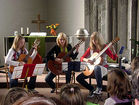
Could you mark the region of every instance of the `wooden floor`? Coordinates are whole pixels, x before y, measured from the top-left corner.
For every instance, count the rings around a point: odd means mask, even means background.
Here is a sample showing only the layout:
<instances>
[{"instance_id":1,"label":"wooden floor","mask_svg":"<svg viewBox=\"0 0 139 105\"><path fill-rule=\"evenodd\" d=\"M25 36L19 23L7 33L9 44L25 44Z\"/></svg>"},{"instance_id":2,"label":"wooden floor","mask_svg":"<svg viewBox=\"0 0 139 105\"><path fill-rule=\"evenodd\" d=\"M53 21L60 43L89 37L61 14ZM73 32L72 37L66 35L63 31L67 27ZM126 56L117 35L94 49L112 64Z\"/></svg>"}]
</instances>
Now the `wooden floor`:
<instances>
[{"instance_id":1,"label":"wooden floor","mask_svg":"<svg viewBox=\"0 0 139 105\"><path fill-rule=\"evenodd\" d=\"M37 78L36 83L36 87L41 88L49 88L48 84L45 82L45 78L47 74L41 74L43 75L38 75ZM6 88L7 84L6 86L6 78L5 74L1 73L0 74L0 88ZM76 77L82 72L75 72L75 83L78 84L77 80L76 82ZM23 79L19 79L19 85L20 87L23 83ZM92 79L91 83L93 84L91 85L96 85L96 80ZM60 82L62 83L60 84L64 84L65 82L65 81L63 78ZM106 86L107 84L107 82L105 81L103 81L103 85ZM85 80L89 82L89 79L87 79Z\"/></svg>"},{"instance_id":2,"label":"wooden floor","mask_svg":"<svg viewBox=\"0 0 139 105\"><path fill-rule=\"evenodd\" d=\"M50 93L51 89L49 87L45 82L45 78L47 74L41 74L43 75L38 75L37 78L36 89L39 93L44 95L47 96L54 97L52 96L59 98L59 94L54 93ZM6 83L6 79L5 74L1 73L0 74L0 103L2 99L8 91L9 90L5 87L7 86ZM75 79L75 82L81 89L81 90L85 97L88 95L89 91L80 85L79 85L77 81ZM106 91L103 91L103 100L98 103L101 105L105 104L104 103L104 101L107 96L106 93L107 95ZM92 81L92 85L96 85L96 82L93 78ZM19 86L22 86L23 81L21 80L19 80ZM103 83L106 89L107 82L105 81L103 81ZM65 84L65 80L61 80L61 85ZM75 74L75 78L76 78L79 73L80 75L80 72L76 72ZM91 100L95 101L92 99L88 99L86 100L93 101ZM89 79L86 80L89 81Z\"/></svg>"}]
</instances>

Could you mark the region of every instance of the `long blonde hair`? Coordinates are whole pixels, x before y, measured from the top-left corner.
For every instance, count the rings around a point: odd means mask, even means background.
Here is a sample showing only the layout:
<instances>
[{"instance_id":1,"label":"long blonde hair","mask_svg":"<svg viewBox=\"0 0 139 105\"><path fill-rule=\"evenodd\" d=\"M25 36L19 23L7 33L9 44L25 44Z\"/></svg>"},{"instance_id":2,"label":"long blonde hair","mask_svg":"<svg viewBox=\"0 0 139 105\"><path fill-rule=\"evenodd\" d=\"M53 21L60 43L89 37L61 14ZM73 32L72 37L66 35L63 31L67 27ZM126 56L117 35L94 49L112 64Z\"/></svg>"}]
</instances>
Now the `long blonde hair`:
<instances>
[{"instance_id":1,"label":"long blonde hair","mask_svg":"<svg viewBox=\"0 0 139 105\"><path fill-rule=\"evenodd\" d=\"M19 44L20 40L24 39L24 37L20 35L16 35L13 42L12 47L13 49L17 51L18 46L19 48L18 42ZM23 50L25 47L25 43L24 45L21 49Z\"/></svg>"},{"instance_id":2,"label":"long blonde hair","mask_svg":"<svg viewBox=\"0 0 139 105\"><path fill-rule=\"evenodd\" d=\"M61 46L60 41L61 38L64 38L65 40L65 46L64 46L65 48L68 44L68 42L66 34L62 32L60 32L57 37L56 41L58 46Z\"/></svg>"},{"instance_id":3,"label":"long blonde hair","mask_svg":"<svg viewBox=\"0 0 139 105\"><path fill-rule=\"evenodd\" d=\"M93 32L90 38L90 48L95 51L96 50L100 50L101 51L103 49L104 45L104 41L100 33L98 32ZM93 44L92 40L94 40L97 44L97 46Z\"/></svg>"}]
</instances>

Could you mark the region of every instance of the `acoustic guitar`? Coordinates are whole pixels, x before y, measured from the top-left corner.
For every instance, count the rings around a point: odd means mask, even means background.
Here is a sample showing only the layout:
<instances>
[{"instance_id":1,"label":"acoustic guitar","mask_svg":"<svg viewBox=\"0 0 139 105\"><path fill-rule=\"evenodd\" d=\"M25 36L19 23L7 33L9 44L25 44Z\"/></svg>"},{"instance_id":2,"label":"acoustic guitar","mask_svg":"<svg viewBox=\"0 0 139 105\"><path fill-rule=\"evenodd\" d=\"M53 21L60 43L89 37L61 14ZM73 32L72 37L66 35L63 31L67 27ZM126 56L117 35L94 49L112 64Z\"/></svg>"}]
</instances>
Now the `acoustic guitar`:
<instances>
[{"instance_id":1,"label":"acoustic guitar","mask_svg":"<svg viewBox=\"0 0 139 105\"><path fill-rule=\"evenodd\" d=\"M33 61L31 57L30 56L32 53L34 49L33 46L37 46L36 47L40 44L40 40L38 39L36 39L33 44L32 48L31 49L27 55L25 54L21 54L19 57L18 61L21 62L22 61L26 63L27 64L32 64ZM15 66L12 66L11 64L10 69L9 67L11 74L13 71Z\"/></svg>"},{"instance_id":2,"label":"acoustic guitar","mask_svg":"<svg viewBox=\"0 0 139 105\"><path fill-rule=\"evenodd\" d=\"M119 37L116 37L113 41L108 44L102 51L98 53L96 52L92 53L94 54L90 56L92 57L88 58L94 62L94 64L93 65L89 63L85 64L87 65L85 70L83 72L85 76L89 76L93 73L94 69L94 67L102 62L102 60L101 55L113 44L119 41L120 40Z\"/></svg>"},{"instance_id":3,"label":"acoustic guitar","mask_svg":"<svg viewBox=\"0 0 139 105\"><path fill-rule=\"evenodd\" d=\"M61 73L62 69L62 63L56 62L58 61L49 60L48 63L48 68L53 74L57 75ZM79 43L75 45L68 53L62 52L58 54L57 58L59 58L63 59L64 62L70 62L70 57L69 56L76 48L76 46L81 44L85 41L81 40L78 42Z\"/></svg>"}]
</instances>

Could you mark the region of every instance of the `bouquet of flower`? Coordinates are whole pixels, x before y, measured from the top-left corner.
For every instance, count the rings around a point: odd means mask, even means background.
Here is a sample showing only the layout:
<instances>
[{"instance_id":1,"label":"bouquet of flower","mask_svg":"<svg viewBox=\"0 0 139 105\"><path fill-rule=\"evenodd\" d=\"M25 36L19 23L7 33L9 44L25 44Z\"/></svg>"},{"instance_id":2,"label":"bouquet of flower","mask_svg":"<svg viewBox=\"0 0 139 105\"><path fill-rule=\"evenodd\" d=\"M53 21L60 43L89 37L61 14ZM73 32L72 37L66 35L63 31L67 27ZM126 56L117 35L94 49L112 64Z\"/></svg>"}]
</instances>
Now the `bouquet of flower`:
<instances>
[{"instance_id":1,"label":"bouquet of flower","mask_svg":"<svg viewBox=\"0 0 139 105\"><path fill-rule=\"evenodd\" d=\"M58 28L59 24L52 24L45 27L48 29L50 29L50 34L54 36L56 36L56 31L54 31Z\"/></svg>"}]
</instances>

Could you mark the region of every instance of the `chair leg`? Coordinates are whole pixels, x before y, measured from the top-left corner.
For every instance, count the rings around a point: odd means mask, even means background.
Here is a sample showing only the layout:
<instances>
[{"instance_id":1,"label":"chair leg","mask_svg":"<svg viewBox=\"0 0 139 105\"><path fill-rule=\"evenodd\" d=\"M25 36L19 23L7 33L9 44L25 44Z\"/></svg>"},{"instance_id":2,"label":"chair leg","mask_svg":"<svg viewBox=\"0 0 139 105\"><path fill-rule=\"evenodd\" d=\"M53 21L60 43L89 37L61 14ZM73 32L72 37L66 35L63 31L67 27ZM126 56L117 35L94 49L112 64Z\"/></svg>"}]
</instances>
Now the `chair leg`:
<instances>
[{"instance_id":1,"label":"chair leg","mask_svg":"<svg viewBox=\"0 0 139 105\"><path fill-rule=\"evenodd\" d=\"M8 73L6 71L6 77L7 87L9 90L9 86L8 77Z\"/></svg>"},{"instance_id":2,"label":"chair leg","mask_svg":"<svg viewBox=\"0 0 139 105\"><path fill-rule=\"evenodd\" d=\"M75 72L72 72L71 81L70 83L75 83Z\"/></svg>"},{"instance_id":3,"label":"chair leg","mask_svg":"<svg viewBox=\"0 0 139 105\"><path fill-rule=\"evenodd\" d=\"M73 74L74 82L75 85L75 71Z\"/></svg>"},{"instance_id":4,"label":"chair leg","mask_svg":"<svg viewBox=\"0 0 139 105\"><path fill-rule=\"evenodd\" d=\"M58 90L58 77L60 76L56 76L55 78L56 90L56 95L58 93L57 88Z\"/></svg>"}]
</instances>

